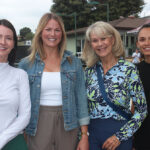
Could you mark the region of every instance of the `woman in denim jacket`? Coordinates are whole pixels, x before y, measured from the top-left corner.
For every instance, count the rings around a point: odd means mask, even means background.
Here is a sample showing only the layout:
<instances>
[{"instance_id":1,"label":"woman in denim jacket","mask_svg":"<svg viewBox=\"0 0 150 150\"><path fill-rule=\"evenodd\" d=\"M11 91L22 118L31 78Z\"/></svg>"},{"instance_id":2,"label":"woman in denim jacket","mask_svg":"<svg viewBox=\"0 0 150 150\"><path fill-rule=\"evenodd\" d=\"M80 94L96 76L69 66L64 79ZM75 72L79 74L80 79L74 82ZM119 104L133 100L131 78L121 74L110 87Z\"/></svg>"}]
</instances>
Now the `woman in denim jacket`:
<instances>
[{"instance_id":1,"label":"woman in denim jacket","mask_svg":"<svg viewBox=\"0 0 150 150\"><path fill-rule=\"evenodd\" d=\"M71 52L65 51L66 41L66 36L65 32L64 25L60 17L55 14L51 13L46 13L41 19L38 26L32 43L31 50L31 54L20 62L19 67L25 70L28 74L30 83L31 101L32 106L30 122L26 129L27 138L27 142L30 150L88 150L88 146L87 125L89 124L89 120L86 93L84 80L84 76L81 63L78 58L72 55ZM78 131L80 125L82 134L81 139L78 144Z\"/></svg>"}]
</instances>

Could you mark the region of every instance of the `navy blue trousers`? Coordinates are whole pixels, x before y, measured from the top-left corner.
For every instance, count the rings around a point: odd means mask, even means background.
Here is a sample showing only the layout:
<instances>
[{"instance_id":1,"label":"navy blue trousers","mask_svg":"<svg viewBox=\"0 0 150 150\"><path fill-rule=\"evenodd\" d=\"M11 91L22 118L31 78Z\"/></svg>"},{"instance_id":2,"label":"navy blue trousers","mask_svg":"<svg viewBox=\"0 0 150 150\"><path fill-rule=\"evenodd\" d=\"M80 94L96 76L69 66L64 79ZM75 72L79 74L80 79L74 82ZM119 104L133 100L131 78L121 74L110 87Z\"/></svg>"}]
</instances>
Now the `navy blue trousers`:
<instances>
[{"instance_id":1,"label":"navy blue trousers","mask_svg":"<svg viewBox=\"0 0 150 150\"><path fill-rule=\"evenodd\" d=\"M111 118L109 119L91 119L89 127L89 134L90 132L89 138L90 150L102 150L102 146L106 139L108 138L117 132L127 121L121 121L115 120ZM120 145L115 149L118 150L132 150L132 138L130 138L130 139L126 141L122 141Z\"/></svg>"}]
</instances>

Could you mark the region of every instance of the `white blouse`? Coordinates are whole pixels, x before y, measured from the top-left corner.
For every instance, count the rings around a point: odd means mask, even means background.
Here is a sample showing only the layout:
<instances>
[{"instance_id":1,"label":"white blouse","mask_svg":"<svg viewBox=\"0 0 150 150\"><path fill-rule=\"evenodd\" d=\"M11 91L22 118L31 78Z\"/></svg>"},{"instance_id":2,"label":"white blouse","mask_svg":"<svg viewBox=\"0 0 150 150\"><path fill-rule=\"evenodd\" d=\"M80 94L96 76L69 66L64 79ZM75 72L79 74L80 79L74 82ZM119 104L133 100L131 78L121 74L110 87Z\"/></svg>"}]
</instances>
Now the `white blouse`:
<instances>
[{"instance_id":1,"label":"white blouse","mask_svg":"<svg viewBox=\"0 0 150 150\"><path fill-rule=\"evenodd\" d=\"M4 147L7 143L21 133L28 124L29 123L31 107L30 98L29 85L28 76L26 72L21 69L15 68L11 66L7 63L0 63L0 149Z\"/></svg>"}]
</instances>

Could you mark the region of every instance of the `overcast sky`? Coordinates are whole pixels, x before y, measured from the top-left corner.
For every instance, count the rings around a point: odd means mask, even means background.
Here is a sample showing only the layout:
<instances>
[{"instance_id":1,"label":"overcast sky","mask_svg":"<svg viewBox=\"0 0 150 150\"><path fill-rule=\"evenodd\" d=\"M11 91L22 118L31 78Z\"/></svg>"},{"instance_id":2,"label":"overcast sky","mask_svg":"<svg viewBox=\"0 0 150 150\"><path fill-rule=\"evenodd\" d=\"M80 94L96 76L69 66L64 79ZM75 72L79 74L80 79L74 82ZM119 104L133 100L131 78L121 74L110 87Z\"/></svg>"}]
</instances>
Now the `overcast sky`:
<instances>
[{"instance_id":1,"label":"overcast sky","mask_svg":"<svg viewBox=\"0 0 150 150\"><path fill-rule=\"evenodd\" d=\"M7 19L12 22L16 29L18 35L20 30L20 29L24 27L28 27L33 31L31 32L35 32L35 30L42 15L50 10L51 5L53 4L53 0L0 0L0 19L4 19L3 18ZM150 15L150 0L144 0L146 4L140 16L142 16L141 17Z\"/></svg>"}]
</instances>

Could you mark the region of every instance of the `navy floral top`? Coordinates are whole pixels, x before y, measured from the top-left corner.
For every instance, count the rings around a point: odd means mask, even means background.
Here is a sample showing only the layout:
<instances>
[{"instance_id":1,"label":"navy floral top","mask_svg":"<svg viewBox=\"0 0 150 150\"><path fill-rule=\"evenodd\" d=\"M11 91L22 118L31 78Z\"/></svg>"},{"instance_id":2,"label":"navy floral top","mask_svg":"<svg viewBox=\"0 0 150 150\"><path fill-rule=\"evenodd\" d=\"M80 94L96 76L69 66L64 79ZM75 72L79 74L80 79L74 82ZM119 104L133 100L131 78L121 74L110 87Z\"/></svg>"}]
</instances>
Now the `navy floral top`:
<instances>
[{"instance_id":1,"label":"navy floral top","mask_svg":"<svg viewBox=\"0 0 150 150\"><path fill-rule=\"evenodd\" d=\"M120 58L117 64L110 69L104 76L104 74L101 62L98 62L99 66L101 70L105 88L108 98L116 105L117 105L122 109L128 113L131 113L130 108L130 104L131 100L133 100L134 106L135 111L134 114L128 122L117 132L115 134L119 141L127 140L129 138L134 134L141 125L142 122L145 118L147 114L147 106L144 91L136 66L129 62L121 58ZM86 68L85 72L87 92L89 105L90 117L92 119L100 118L102 119L113 118L117 120L125 120L125 119L114 111L113 110L106 102L103 98L99 89L97 74L96 69L96 65L92 66L94 67Z\"/></svg>"}]
</instances>

